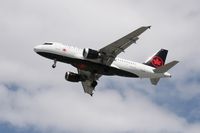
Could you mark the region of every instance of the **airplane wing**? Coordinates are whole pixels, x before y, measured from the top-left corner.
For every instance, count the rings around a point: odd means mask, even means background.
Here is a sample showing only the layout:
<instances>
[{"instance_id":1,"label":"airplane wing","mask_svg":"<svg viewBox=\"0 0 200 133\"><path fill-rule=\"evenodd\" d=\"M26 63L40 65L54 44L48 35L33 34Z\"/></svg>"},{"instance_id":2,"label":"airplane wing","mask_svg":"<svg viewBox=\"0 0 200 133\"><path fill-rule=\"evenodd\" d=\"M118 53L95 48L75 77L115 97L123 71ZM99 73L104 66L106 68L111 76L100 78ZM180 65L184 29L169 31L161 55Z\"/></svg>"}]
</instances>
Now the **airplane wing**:
<instances>
[{"instance_id":1,"label":"airplane wing","mask_svg":"<svg viewBox=\"0 0 200 133\"><path fill-rule=\"evenodd\" d=\"M92 74L91 72L78 69L78 73L83 76L87 78L86 79L85 81L82 81L82 85L85 93L87 93L91 95L92 96L93 95L93 91L94 91L97 84L97 83L96 79L97 80L102 76L98 74Z\"/></svg>"},{"instance_id":2,"label":"airplane wing","mask_svg":"<svg viewBox=\"0 0 200 133\"><path fill-rule=\"evenodd\" d=\"M139 38L137 37L152 26L147 26L145 27L141 27L127 35L116 41L110 44L99 50L99 51L102 55L102 63L107 65L111 65L114 60L115 60L116 56L122 52L133 43L135 43Z\"/></svg>"}]
</instances>

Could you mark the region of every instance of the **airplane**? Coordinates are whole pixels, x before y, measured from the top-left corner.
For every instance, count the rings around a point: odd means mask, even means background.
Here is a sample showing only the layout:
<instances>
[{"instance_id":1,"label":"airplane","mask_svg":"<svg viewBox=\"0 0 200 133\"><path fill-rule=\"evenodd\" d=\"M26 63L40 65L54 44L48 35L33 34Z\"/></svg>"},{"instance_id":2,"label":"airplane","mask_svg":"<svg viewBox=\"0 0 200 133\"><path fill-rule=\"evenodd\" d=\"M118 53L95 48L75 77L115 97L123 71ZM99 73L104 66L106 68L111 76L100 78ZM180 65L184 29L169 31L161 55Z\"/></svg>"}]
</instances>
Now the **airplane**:
<instances>
[{"instance_id":1,"label":"airplane","mask_svg":"<svg viewBox=\"0 0 200 133\"><path fill-rule=\"evenodd\" d=\"M38 54L49 59L53 60L52 68L55 68L57 61L70 64L78 69L78 73L70 72L66 72L65 77L66 80L72 82L81 82L85 93L87 93L92 96L96 86L97 86L97 82L102 75L110 76L114 76L114 75L126 77L137 78L149 78L152 84L156 86L160 79L161 78L166 78L171 77L171 74L167 72L170 69L175 66L178 62L176 60L169 63L165 64L165 61L167 56L168 50L164 49L161 49L147 60L143 63L139 63L119 58L116 57L132 44L136 42L141 34L146 30L151 28L151 26L142 26L129 34L102 48L98 50L96 50L89 48L85 48L83 49L55 42L47 42L41 45L34 47L34 51Z\"/></svg>"}]
</instances>

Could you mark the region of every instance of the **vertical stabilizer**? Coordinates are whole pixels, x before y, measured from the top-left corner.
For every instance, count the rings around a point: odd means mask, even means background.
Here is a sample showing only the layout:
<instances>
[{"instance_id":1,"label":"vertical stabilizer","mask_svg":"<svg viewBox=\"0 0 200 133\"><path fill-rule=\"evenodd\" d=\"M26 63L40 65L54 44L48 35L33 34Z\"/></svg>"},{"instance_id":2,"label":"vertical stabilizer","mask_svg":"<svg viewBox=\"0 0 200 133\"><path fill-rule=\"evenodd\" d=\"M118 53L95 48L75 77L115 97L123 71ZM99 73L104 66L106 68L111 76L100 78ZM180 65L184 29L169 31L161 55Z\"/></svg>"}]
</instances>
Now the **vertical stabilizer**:
<instances>
[{"instance_id":1,"label":"vertical stabilizer","mask_svg":"<svg viewBox=\"0 0 200 133\"><path fill-rule=\"evenodd\" d=\"M162 49L156 53L145 62L144 64L152 67L157 68L162 66L166 63L165 62L167 56L168 50Z\"/></svg>"}]
</instances>

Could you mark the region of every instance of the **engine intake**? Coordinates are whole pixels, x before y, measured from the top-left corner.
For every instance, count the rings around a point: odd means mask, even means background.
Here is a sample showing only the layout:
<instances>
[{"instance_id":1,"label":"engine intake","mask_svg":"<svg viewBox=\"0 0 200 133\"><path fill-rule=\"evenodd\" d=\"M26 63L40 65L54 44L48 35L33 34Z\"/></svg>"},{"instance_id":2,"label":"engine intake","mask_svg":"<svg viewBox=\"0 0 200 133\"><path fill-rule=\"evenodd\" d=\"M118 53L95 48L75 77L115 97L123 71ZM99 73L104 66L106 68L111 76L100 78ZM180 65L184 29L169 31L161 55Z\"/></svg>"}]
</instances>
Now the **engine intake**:
<instances>
[{"instance_id":1,"label":"engine intake","mask_svg":"<svg viewBox=\"0 0 200 133\"><path fill-rule=\"evenodd\" d=\"M96 59L100 57L100 53L97 51L92 49L86 48L84 48L83 53L84 58L92 59Z\"/></svg>"},{"instance_id":2,"label":"engine intake","mask_svg":"<svg viewBox=\"0 0 200 133\"><path fill-rule=\"evenodd\" d=\"M86 81L84 80L86 79L82 76L78 74L71 72L66 72L65 77L66 80L72 82Z\"/></svg>"}]
</instances>

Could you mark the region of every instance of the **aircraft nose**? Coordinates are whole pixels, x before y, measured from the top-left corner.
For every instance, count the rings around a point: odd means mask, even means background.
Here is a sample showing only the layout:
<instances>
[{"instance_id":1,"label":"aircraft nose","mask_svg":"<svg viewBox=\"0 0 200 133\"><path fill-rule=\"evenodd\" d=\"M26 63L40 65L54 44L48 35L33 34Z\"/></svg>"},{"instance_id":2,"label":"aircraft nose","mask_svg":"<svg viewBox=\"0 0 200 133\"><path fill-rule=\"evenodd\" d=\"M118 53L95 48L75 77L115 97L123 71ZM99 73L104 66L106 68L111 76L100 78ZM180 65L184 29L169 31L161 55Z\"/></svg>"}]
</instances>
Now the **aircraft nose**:
<instances>
[{"instance_id":1,"label":"aircraft nose","mask_svg":"<svg viewBox=\"0 0 200 133\"><path fill-rule=\"evenodd\" d=\"M36 46L35 48L34 46L34 50L37 54L38 50L39 52L40 46Z\"/></svg>"},{"instance_id":2,"label":"aircraft nose","mask_svg":"<svg viewBox=\"0 0 200 133\"><path fill-rule=\"evenodd\" d=\"M34 51L37 52L37 48L35 47L34 46Z\"/></svg>"}]
</instances>

